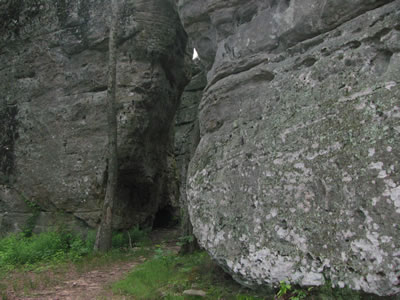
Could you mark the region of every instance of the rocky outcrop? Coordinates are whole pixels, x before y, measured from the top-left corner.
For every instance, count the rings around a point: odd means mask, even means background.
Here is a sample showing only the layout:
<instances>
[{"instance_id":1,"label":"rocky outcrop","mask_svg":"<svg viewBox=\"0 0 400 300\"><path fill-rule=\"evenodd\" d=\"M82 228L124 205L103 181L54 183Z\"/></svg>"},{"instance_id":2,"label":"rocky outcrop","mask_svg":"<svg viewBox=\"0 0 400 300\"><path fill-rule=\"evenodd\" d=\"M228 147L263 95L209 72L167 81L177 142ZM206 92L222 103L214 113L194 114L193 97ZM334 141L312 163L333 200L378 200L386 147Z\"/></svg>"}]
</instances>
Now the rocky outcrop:
<instances>
[{"instance_id":1,"label":"rocky outcrop","mask_svg":"<svg viewBox=\"0 0 400 300\"><path fill-rule=\"evenodd\" d=\"M400 1L326 1L308 0L304 1L180 0L180 12L186 29L208 70L208 83L199 107L200 132L201 140L188 170L188 192L189 210L195 233L201 245L237 280L249 286L277 285L281 280L306 286L324 285L328 280L336 287L346 287L380 295L392 295L400 292L400 179L399 175L400 135Z\"/></svg>"},{"instance_id":2,"label":"rocky outcrop","mask_svg":"<svg viewBox=\"0 0 400 300\"><path fill-rule=\"evenodd\" d=\"M107 176L106 145L106 104L109 1L2 1L0 24L0 142L0 231L21 230L35 216L36 231L61 222L79 227L86 226L95 226L98 221ZM184 50L186 46L186 34L181 25L174 0L149 0L133 1L121 1L122 6L118 41L117 94L119 108L118 121L120 168L120 177L118 201L115 206L115 228L125 228L144 222L151 223L158 208L166 204L176 191L173 182L175 177L169 157L173 157L173 120L180 96L187 80L184 71Z\"/></svg>"}]
</instances>

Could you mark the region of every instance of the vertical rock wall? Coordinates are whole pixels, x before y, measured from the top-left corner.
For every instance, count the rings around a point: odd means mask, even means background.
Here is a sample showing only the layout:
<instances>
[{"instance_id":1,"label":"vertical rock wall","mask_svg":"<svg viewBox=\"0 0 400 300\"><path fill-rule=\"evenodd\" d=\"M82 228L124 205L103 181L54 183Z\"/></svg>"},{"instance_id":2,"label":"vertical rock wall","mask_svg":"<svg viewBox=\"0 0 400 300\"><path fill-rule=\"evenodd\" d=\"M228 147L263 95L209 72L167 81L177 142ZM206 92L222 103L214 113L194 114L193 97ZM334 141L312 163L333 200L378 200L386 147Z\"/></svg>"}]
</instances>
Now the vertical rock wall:
<instances>
[{"instance_id":1,"label":"vertical rock wall","mask_svg":"<svg viewBox=\"0 0 400 300\"><path fill-rule=\"evenodd\" d=\"M180 0L180 12L186 29L200 55L208 67L208 83L199 107L199 115L201 139L188 171L188 191L189 210L195 233L201 245L227 270L239 281L250 286L276 286L282 280L306 286L325 284L328 279L335 287L347 287L381 295L392 295L400 292L400 161L400 1L326 1L308 0L304 1Z\"/></svg>"},{"instance_id":2,"label":"vertical rock wall","mask_svg":"<svg viewBox=\"0 0 400 300\"><path fill-rule=\"evenodd\" d=\"M33 210L38 210L39 215L35 222L36 231L58 223L67 223L74 226L95 226L98 220L107 176L106 145L106 104L109 1L32 1L7 1L0 3L0 143L0 232L22 230L33 214ZM173 120L180 96L187 80L184 71L184 50L186 46L186 36L176 11L175 0L159 0L133 1L122 1L118 47L118 88L117 95L119 108L118 121L120 168L120 182L118 200L116 205L115 228L124 228L143 222L151 223L155 212L173 196L171 180L174 176L167 158L173 154Z\"/></svg>"}]
</instances>

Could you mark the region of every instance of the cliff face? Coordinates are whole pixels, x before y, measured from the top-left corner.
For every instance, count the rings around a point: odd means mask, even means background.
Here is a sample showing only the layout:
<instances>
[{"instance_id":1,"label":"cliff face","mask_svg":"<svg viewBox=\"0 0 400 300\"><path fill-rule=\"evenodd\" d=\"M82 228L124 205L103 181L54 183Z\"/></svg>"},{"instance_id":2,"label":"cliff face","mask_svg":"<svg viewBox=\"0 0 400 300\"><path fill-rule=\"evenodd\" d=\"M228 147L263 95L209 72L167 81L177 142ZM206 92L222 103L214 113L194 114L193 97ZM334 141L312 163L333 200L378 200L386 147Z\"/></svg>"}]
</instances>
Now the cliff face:
<instances>
[{"instance_id":1,"label":"cliff face","mask_svg":"<svg viewBox=\"0 0 400 300\"><path fill-rule=\"evenodd\" d=\"M303 1L181 0L179 4L184 26L208 69L208 83L199 106L200 142L189 168L187 194L194 231L201 245L237 280L247 285L276 285L282 280L303 285L322 285L329 279L333 286L350 288L380 295L390 295L400 292L400 232L399 228L400 206L400 1L328 1L307 0Z\"/></svg>"},{"instance_id":2,"label":"cliff face","mask_svg":"<svg viewBox=\"0 0 400 300\"><path fill-rule=\"evenodd\" d=\"M76 226L95 226L98 221L107 176L106 145L106 108L109 1L5 1L1 2L0 35L0 173L0 231L20 230L30 222L37 231L60 222ZM156 211L175 196L174 173L168 159L173 155L173 119L181 93L187 81L184 71L184 50L186 46L186 35L179 20L174 1L151 0L131 1L121 1L122 13L119 24L117 78L118 122L120 169L119 199L116 205L115 228L123 228L145 222L151 223Z\"/></svg>"}]
</instances>

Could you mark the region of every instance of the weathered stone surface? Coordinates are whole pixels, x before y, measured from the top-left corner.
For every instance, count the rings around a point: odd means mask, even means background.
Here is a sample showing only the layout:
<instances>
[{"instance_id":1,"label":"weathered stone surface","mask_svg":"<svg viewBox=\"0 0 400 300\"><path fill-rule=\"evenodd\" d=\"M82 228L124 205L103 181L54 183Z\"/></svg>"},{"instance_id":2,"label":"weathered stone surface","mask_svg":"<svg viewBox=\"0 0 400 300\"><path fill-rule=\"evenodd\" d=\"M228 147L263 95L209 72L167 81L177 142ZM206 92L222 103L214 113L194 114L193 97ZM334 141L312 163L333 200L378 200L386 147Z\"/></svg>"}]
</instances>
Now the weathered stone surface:
<instances>
[{"instance_id":1,"label":"weathered stone surface","mask_svg":"<svg viewBox=\"0 0 400 300\"><path fill-rule=\"evenodd\" d=\"M109 1L1 1L0 26L0 142L0 231L21 230L31 215L32 202L41 208L37 224L46 228L59 220L80 227L84 225L95 226L98 221L107 176L106 147L107 140L106 131L107 122L105 108L106 89ZM120 179L118 200L115 211L115 227L124 228L143 222L151 223L155 212L170 199L176 190L170 190L175 175L168 160L173 154L173 120L182 90L187 81L183 66L186 35L181 25L173 0L121 1L121 9L117 74L118 87ZM63 215L52 222L50 216Z\"/></svg>"},{"instance_id":2,"label":"weathered stone surface","mask_svg":"<svg viewBox=\"0 0 400 300\"><path fill-rule=\"evenodd\" d=\"M201 57L209 67L208 84L200 104L200 126L201 140L189 167L188 196L191 218L197 238L215 259L239 281L247 285L277 285L281 279L303 285L322 285L329 279L333 286L350 288L380 295L392 295L400 292L400 162L400 1L298 1L184 0L179 2L184 25Z\"/></svg>"}]
</instances>

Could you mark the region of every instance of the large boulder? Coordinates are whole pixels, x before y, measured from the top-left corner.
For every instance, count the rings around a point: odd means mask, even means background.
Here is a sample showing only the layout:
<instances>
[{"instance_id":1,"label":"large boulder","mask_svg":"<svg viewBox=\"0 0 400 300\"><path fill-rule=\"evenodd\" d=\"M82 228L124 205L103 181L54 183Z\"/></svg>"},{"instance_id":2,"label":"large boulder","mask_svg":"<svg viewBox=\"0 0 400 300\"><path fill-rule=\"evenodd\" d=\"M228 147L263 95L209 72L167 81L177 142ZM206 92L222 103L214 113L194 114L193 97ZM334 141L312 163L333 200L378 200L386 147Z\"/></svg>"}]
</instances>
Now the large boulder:
<instances>
[{"instance_id":1,"label":"large boulder","mask_svg":"<svg viewBox=\"0 0 400 300\"><path fill-rule=\"evenodd\" d=\"M329 1L308 0L302 1L180 0L180 12L186 29L208 70L208 84L204 92L199 113L201 139L188 171L188 192L189 210L195 234L202 246L237 280L249 286L277 285L282 280L305 286L318 286L330 281L334 287L346 287L380 295L392 295L400 292L400 16L400 1Z\"/></svg>"},{"instance_id":2,"label":"large boulder","mask_svg":"<svg viewBox=\"0 0 400 300\"><path fill-rule=\"evenodd\" d=\"M42 230L58 223L66 223L78 227L95 226L98 221L104 196L107 173L106 149L107 139L106 97L107 84L109 1L17 1L8 0L0 2L0 142L0 232L22 230L28 224L36 230ZM186 45L186 34L183 29L173 0L119 1L122 7L119 23L117 77L118 124L120 168L118 193L114 221L116 228L126 228L144 222L151 223L157 210L177 194L175 175L171 161L173 155L173 123L180 96L187 80L184 68L184 53Z\"/></svg>"}]
</instances>

